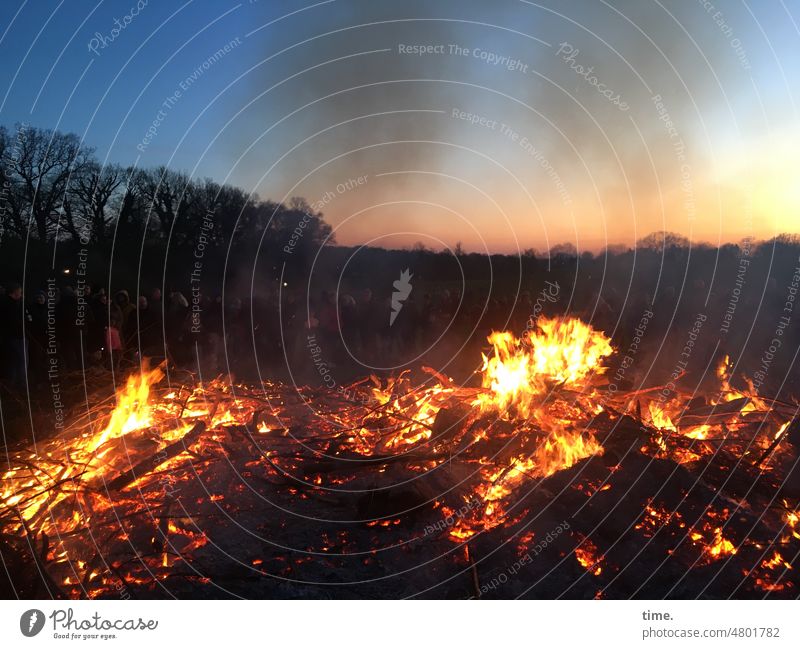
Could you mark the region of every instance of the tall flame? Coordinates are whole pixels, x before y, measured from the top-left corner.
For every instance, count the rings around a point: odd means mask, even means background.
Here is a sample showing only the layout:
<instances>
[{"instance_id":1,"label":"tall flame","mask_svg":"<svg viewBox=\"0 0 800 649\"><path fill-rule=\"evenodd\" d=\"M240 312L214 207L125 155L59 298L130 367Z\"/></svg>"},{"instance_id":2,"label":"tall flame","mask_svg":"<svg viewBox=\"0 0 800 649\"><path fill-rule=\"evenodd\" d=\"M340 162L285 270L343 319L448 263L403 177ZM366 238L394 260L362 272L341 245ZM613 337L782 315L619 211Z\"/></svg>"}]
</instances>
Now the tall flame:
<instances>
[{"instance_id":1,"label":"tall flame","mask_svg":"<svg viewBox=\"0 0 800 649\"><path fill-rule=\"evenodd\" d=\"M108 440L122 436L129 432L147 427L152 425L152 414L148 403L150 387L159 382L163 378L164 374L160 366L151 370L145 365L140 373L130 375L127 379L125 386L117 392L117 404L104 430L96 437L94 446L95 450Z\"/></svg>"},{"instance_id":2,"label":"tall flame","mask_svg":"<svg viewBox=\"0 0 800 649\"><path fill-rule=\"evenodd\" d=\"M750 412L758 408L768 408L763 400L759 397L755 388L751 380L745 377L745 380L748 385L748 389L744 391L738 390L732 386L730 382L732 369L733 365L729 356L727 354L717 367L716 373L721 385L720 392L723 401L730 401L741 398L748 397L749 401L742 409L742 413Z\"/></svg>"},{"instance_id":3,"label":"tall flame","mask_svg":"<svg viewBox=\"0 0 800 649\"><path fill-rule=\"evenodd\" d=\"M555 384L582 388L588 386L590 377L603 372L602 360L613 352L609 337L573 317L540 320L535 329L527 332L521 341L509 332L494 332L487 338L494 348L491 356L483 355L482 378L483 391L477 394L472 404L484 412L495 411L510 419L522 417L530 420L539 441L534 452L512 458L509 465L484 473L485 482L476 490L485 505L480 514L469 521L463 520L451 530L450 535L454 540L464 541L482 529L490 529L502 523L507 514L504 501L523 480L543 478L570 467L583 459L603 452L603 448L590 432L584 432L574 425L581 417L572 420L570 407L563 404L553 407L540 399ZM594 407L584 412L599 412Z\"/></svg>"},{"instance_id":4,"label":"tall flame","mask_svg":"<svg viewBox=\"0 0 800 649\"><path fill-rule=\"evenodd\" d=\"M529 416L532 409L532 401L535 396L546 393L549 384L559 383L575 387L583 386L587 378L605 371L601 361L613 352L609 338L576 318L539 319L535 328L525 332L522 341L509 332L493 332L487 339L493 347L493 354L489 356L483 355L483 387L489 391L479 395L473 403L483 410L497 409L503 411L513 406L521 416Z\"/></svg>"}]
</instances>

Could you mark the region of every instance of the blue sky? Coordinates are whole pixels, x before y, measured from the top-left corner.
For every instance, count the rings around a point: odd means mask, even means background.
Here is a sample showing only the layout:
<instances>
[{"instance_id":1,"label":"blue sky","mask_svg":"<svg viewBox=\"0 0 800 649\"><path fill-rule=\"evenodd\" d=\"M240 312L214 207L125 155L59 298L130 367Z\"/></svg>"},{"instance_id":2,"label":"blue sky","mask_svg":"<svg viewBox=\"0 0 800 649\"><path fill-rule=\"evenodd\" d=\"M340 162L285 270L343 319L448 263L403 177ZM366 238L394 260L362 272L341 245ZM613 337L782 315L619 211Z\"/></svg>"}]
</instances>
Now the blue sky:
<instances>
[{"instance_id":1,"label":"blue sky","mask_svg":"<svg viewBox=\"0 0 800 649\"><path fill-rule=\"evenodd\" d=\"M274 199L301 193L314 202L348 178L369 175L366 185L338 196L325 207L343 242L355 243L381 236L386 244L403 245L415 237L454 244L456 235L472 250L541 247L566 239L588 249L666 229L711 242L796 229L800 197L793 185L800 144L800 12L797 1L731 2L581 2L373 1L362 0L229 2L225 1L145 2L137 14L135 0L7 2L0 7L2 70L0 124L19 122L78 133L104 160L146 166L161 164L230 182ZM688 151L681 161L651 99L660 93ZM401 44L459 45L471 54L402 55ZM451 116L454 108L509 127L519 138ZM529 70L522 74L481 58L479 52L519 61ZM631 109L622 112L599 93L591 78L625 99ZM571 60L557 53L562 42L580 52ZM127 24L114 35L115 19ZM227 44L229 52L212 59ZM523 137L534 151L518 144Z\"/></svg>"}]
</instances>

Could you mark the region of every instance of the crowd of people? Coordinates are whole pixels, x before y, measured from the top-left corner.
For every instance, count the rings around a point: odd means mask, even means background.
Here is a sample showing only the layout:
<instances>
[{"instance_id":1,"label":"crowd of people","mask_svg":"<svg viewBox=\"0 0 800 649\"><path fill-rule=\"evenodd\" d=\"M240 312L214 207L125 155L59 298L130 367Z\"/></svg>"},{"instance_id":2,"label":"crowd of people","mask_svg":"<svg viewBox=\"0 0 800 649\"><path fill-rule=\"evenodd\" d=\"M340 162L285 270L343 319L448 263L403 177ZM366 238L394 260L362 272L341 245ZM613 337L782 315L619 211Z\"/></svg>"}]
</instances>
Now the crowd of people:
<instances>
[{"instance_id":1,"label":"crowd of people","mask_svg":"<svg viewBox=\"0 0 800 649\"><path fill-rule=\"evenodd\" d=\"M88 283L79 291L69 285L55 286L35 290L30 297L24 295L20 284L12 283L0 289L0 333L2 337L2 377L7 385L17 388L37 385L46 380L48 372L54 367L67 372L81 369L92 363L122 363L127 355L132 358L134 353L150 353L157 355L163 314L160 291L155 288L149 297L141 295L134 303L126 290L120 290L110 299L103 287L95 291Z\"/></svg>"},{"instance_id":2,"label":"crowd of people","mask_svg":"<svg viewBox=\"0 0 800 649\"><path fill-rule=\"evenodd\" d=\"M110 295L105 288L85 284L80 291L69 285L45 287L24 295L19 283L5 285L0 296L0 322L2 341L2 381L13 389L35 388L47 380L48 370L56 363L60 372L80 371L91 365L134 367L144 357L157 360L168 358L171 363L215 374L232 371L244 375L259 366L275 374L283 370L307 380L315 377L316 369L308 349L312 346L322 351L327 368L339 367L342 374L400 365L443 345L442 334L457 332L463 336L509 325L522 331L532 306L526 293L506 318L506 302L494 300L489 309L468 293L446 289L408 296L393 319L390 294L377 298L370 287L336 295L334 291L322 290L311 296L272 286L248 298L196 295L169 290L163 298L160 287L132 297L128 290L119 290Z\"/></svg>"},{"instance_id":3,"label":"crowd of people","mask_svg":"<svg viewBox=\"0 0 800 649\"><path fill-rule=\"evenodd\" d=\"M666 286L654 299L645 291L624 292L617 283L598 290L588 275L580 282L550 276L530 279L531 290L505 292L431 284L419 285L402 302L392 301L392 291L361 286L338 292L327 289L306 294L273 283L244 298L233 292L213 296L156 288L138 294L124 289L109 293L104 287L84 285L80 291L69 285L49 286L24 294L19 283L5 284L0 295L1 385L14 390L35 389L45 383L54 364L62 374L99 364L133 370L145 356L157 362L165 358L174 365L200 371L207 376L229 373L244 379L272 378L307 383L328 381L333 370L338 384L374 372L396 372L399 367L426 365L456 373L460 366L466 376L479 361L489 331L508 330L520 337L536 317L570 313L613 335L615 346L624 351L644 323L652 343L643 346L637 360L644 368L652 359L669 364L672 346L683 347L685 335L701 310L710 323L702 335L716 341L733 293L707 290L704 282L696 278L683 287ZM784 286L771 279L759 294L743 294L738 309L742 321L752 316L754 303L761 302L761 317L770 322L772 310L780 311ZM755 359L760 350L759 328L748 334L748 326L724 335L720 354L735 350L742 338ZM796 326L787 335L787 341L798 339Z\"/></svg>"}]
</instances>

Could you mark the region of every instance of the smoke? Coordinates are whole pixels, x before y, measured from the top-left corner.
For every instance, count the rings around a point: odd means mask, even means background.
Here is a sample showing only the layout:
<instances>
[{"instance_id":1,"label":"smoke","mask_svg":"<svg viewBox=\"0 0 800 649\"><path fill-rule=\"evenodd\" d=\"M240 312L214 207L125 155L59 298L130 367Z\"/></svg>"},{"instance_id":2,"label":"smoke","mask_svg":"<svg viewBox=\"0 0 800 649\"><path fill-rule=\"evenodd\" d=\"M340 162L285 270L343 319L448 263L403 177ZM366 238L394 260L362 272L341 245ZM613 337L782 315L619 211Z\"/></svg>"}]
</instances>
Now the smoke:
<instances>
[{"instance_id":1,"label":"smoke","mask_svg":"<svg viewBox=\"0 0 800 649\"><path fill-rule=\"evenodd\" d=\"M278 21L252 35L264 61L248 78L250 96L262 95L242 117L228 142L230 158L237 160L246 146L259 142L237 168L247 184L279 199L284 193L305 195L313 202L343 180L366 172L372 176L368 188L339 197L325 212L342 229L337 238L346 244L409 229L450 243L459 218L430 203L443 204L469 223L457 226L468 248L480 249L479 241L512 250L515 237L527 245L571 241L580 248L598 248L610 242L627 241L664 229L713 238L714 222L697 229L696 218L723 207L724 200L741 205L741 186L724 199L718 183L730 143L751 129L757 98L741 89L759 79L756 54L764 45L755 39L753 18L743 8L728 6L710 11L705 3L676 3L672 6L630 1L558 3L451 1L380 2L347 0L318 5ZM303 4L283 2L264 7L263 24L302 8ZM731 225L740 237L750 234L755 224L741 219ZM344 223L354 212L367 208L369 212ZM418 205L398 205L395 201L417 201Z\"/></svg>"}]
</instances>

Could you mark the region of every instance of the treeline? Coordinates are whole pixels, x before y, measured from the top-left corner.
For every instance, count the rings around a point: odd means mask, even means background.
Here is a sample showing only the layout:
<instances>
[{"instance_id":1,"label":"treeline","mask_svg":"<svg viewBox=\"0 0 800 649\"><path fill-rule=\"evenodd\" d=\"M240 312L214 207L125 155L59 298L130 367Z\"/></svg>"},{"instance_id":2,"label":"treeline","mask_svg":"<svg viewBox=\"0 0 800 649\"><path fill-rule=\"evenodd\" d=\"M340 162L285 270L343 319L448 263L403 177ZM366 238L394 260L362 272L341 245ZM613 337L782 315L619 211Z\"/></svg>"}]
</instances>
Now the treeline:
<instances>
[{"instance_id":1,"label":"treeline","mask_svg":"<svg viewBox=\"0 0 800 649\"><path fill-rule=\"evenodd\" d=\"M208 179L197 179L165 167L142 169L100 163L93 148L84 145L77 135L18 124L12 129L0 126L0 247L4 253L0 265L4 278L18 272L26 251L28 264L47 263L55 246L58 252L55 269L46 269L48 273L70 267L79 251L93 256L93 274L99 279L109 270L107 262L113 243L115 261L147 257L146 273L159 276L170 263L182 270L200 244L210 264L216 264L229 252L238 258L259 252L268 255L282 249L290 240L294 230L302 223L304 235L296 240L293 252L294 266L301 266L305 258L330 236L331 227L300 197L283 204L261 199L233 186L220 184Z\"/></svg>"},{"instance_id":2,"label":"treeline","mask_svg":"<svg viewBox=\"0 0 800 649\"><path fill-rule=\"evenodd\" d=\"M293 198L285 204L261 199L238 188L163 167L141 169L103 163L77 135L19 124L12 128L0 127L0 281L22 281L32 288L40 287L55 274L66 284L79 264L87 270L86 281L110 287L160 286L185 291L199 251L203 258L203 291L210 295L232 285L238 290L283 279L296 284L299 279L313 291L341 276L341 289L354 290L364 286L390 288L401 269L411 268L419 285L447 285L484 295L489 287L505 295L540 290L542 276L556 276L567 286L574 286L573 307L582 308L586 295L629 286L632 294L684 289L700 282L711 289L715 298L724 301L742 258L751 259L767 276L754 283L755 272L749 273L748 290L756 290L766 282L778 282L796 263L800 246L795 235L785 235L760 243L750 241L716 247L692 244L683 236L664 232L651 233L633 247L614 245L598 254L577 251L573 244L558 244L548 251L526 250L520 255L466 253L457 242L452 253L428 250L420 243L409 250L355 249L328 246L319 254L322 243L336 243L329 224L301 198Z\"/></svg>"}]
</instances>

